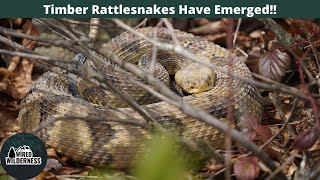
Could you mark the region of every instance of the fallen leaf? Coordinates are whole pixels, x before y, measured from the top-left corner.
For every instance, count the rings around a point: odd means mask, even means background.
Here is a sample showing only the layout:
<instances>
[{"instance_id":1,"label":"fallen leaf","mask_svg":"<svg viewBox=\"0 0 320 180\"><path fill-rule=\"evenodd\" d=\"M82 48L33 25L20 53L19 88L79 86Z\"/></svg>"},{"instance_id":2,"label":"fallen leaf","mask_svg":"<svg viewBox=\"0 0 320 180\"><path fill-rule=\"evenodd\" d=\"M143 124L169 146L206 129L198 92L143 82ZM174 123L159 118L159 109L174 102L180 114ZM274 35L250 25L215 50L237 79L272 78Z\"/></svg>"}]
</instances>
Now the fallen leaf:
<instances>
[{"instance_id":1,"label":"fallen leaf","mask_svg":"<svg viewBox=\"0 0 320 180\"><path fill-rule=\"evenodd\" d=\"M18 65L14 70L10 78L10 81L17 92L14 97L17 99L22 99L26 94L28 92L32 85L32 72L34 63L28 60L29 59L22 58L22 62L20 57L13 57L16 58L20 58L19 64Z\"/></svg>"},{"instance_id":2,"label":"fallen leaf","mask_svg":"<svg viewBox=\"0 0 320 180\"><path fill-rule=\"evenodd\" d=\"M65 175L80 174L82 172L83 168L69 167L63 167L61 171L60 170L58 174Z\"/></svg>"},{"instance_id":3,"label":"fallen leaf","mask_svg":"<svg viewBox=\"0 0 320 180\"><path fill-rule=\"evenodd\" d=\"M55 175L51 173L46 171L42 171L40 174L35 177L35 180L58 180L58 179Z\"/></svg>"},{"instance_id":4,"label":"fallen leaf","mask_svg":"<svg viewBox=\"0 0 320 180\"><path fill-rule=\"evenodd\" d=\"M220 21L211 22L207 24L202 25L202 26L190 29L189 32L194 33L192 34L203 35L212 35L220 33L225 31L226 27L226 26L225 22L224 22L220 20Z\"/></svg>"},{"instance_id":5,"label":"fallen leaf","mask_svg":"<svg viewBox=\"0 0 320 180\"><path fill-rule=\"evenodd\" d=\"M20 26L25 23L27 19L25 18L10 18L11 22L16 26Z\"/></svg>"},{"instance_id":6,"label":"fallen leaf","mask_svg":"<svg viewBox=\"0 0 320 180\"><path fill-rule=\"evenodd\" d=\"M258 118L253 115L251 115L245 114L240 117L240 121L239 125L244 133L245 133L250 140L252 140L256 138L257 134L255 131L259 124L259 122Z\"/></svg>"},{"instance_id":7,"label":"fallen leaf","mask_svg":"<svg viewBox=\"0 0 320 180\"><path fill-rule=\"evenodd\" d=\"M262 31L260 30L256 30L252 32L249 34L249 38L250 37L254 39L257 39L262 38Z\"/></svg>"},{"instance_id":8,"label":"fallen leaf","mask_svg":"<svg viewBox=\"0 0 320 180\"><path fill-rule=\"evenodd\" d=\"M258 125L258 126L255 130L258 136L260 141L262 142L266 142L268 139L272 137L272 133L270 128L268 126L262 125Z\"/></svg>"},{"instance_id":9,"label":"fallen leaf","mask_svg":"<svg viewBox=\"0 0 320 180\"><path fill-rule=\"evenodd\" d=\"M193 22L196 26L200 26L210 23L210 21L206 18L195 18L191 20L193 20L192 24Z\"/></svg>"},{"instance_id":10,"label":"fallen leaf","mask_svg":"<svg viewBox=\"0 0 320 180\"><path fill-rule=\"evenodd\" d=\"M33 26L31 19L27 19L25 23L22 26L22 32L25 34L33 36L39 36L39 32L38 31L35 27L36 26ZM35 47L36 42L34 41L32 41L27 39L23 39L22 41L22 45L27 48L32 49Z\"/></svg>"},{"instance_id":11,"label":"fallen leaf","mask_svg":"<svg viewBox=\"0 0 320 180\"><path fill-rule=\"evenodd\" d=\"M16 88L15 88L11 79L12 79L13 73L12 73L4 68L0 68L0 92L2 92L16 99L20 96L19 93Z\"/></svg>"},{"instance_id":12,"label":"fallen leaf","mask_svg":"<svg viewBox=\"0 0 320 180\"><path fill-rule=\"evenodd\" d=\"M44 171L57 172L61 171L63 168L63 166L57 159L49 158L48 157L46 165L44 169Z\"/></svg>"},{"instance_id":13,"label":"fallen leaf","mask_svg":"<svg viewBox=\"0 0 320 180\"><path fill-rule=\"evenodd\" d=\"M7 68L5 73L10 74L4 77L4 71L0 69L0 92L4 92L9 95L18 100L20 100L24 97L31 87L32 83L32 72L34 63L28 59L17 56L5 56L5 59L10 62ZM32 23L32 20L27 18L10 18L5 21L12 28L19 32L29 35L34 36L39 36L39 33ZM35 42L25 39L20 40L19 38L14 40L29 49L33 49L35 46ZM3 87L5 83L6 87Z\"/></svg>"},{"instance_id":14,"label":"fallen leaf","mask_svg":"<svg viewBox=\"0 0 320 180\"><path fill-rule=\"evenodd\" d=\"M258 164L258 158L256 157L252 157L248 156L250 157L243 157L238 159L235 163L233 169L237 179L242 180L251 180L257 178L260 172L260 168Z\"/></svg>"},{"instance_id":15,"label":"fallen leaf","mask_svg":"<svg viewBox=\"0 0 320 180\"><path fill-rule=\"evenodd\" d=\"M308 149L312 147L318 139L319 137L319 133L317 128L313 128L307 131L302 132L298 134L297 135L294 139L294 143L298 148L303 149Z\"/></svg>"},{"instance_id":16,"label":"fallen leaf","mask_svg":"<svg viewBox=\"0 0 320 180\"><path fill-rule=\"evenodd\" d=\"M291 59L290 60L290 56L286 53L282 52L278 49L274 49L270 51L267 51L263 54L259 60L258 65L258 70L259 74L265 77L269 78L278 82L280 82L282 78L285 74L286 70L289 68Z\"/></svg>"},{"instance_id":17,"label":"fallen leaf","mask_svg":"<svg viewBox=\"0 0 320 180\"><path fill-rule=\"evenodd\" d=\"M262 142L264 142L269 139L272 135L271 129L267 126L263 125L260 125L260 123L257 117L253 115L247 114L240 116L240 121L239 125L246 136L247 134L247 138L251 140L259 140Z\"/></svg>"},{"instance_id":18,"label":"fallen leaf","mask_svg":"<svg viewBox=\"0 0 320 180\"><path fill-rule=\"evenodd\" d=\"M318 139L317 141L309 150L312 158L317 165L320 165L320 140Z\"/></svg>"},{"instance_id":19,"label":"fallen leaf","mask_svg":"<svg viewBox=\"0 0 320 180\"><path fill-rule=\"evenodd\" d=\"M5 137L9 137L14 134L18 131L20 130L19 122L18 121L16 117L17 117L18 113L17 111L5 110L0 110L0 135L2 138Z\"/></svg>"},{"instance_id":20,"label":"fallen leaf","mask_svg":"<svg viewBox=\"0 0 320 180\"><path fill-rule=\"evenodd\" d=\"M258 73L258 63L260 58L262 54L260 50L258 51L251 51L248 55L247 60L246 58L245 64L247 65L251 72Z\"/></svg>"},{"instance_id":21,"label":"fallen leaf","mask_svg":"<svg viewBox=\"0 0 320 180\"><path fill-rule=\"evenodd\" d=\"M52 148L48 148L46 149L47 151L47 156L49 157L53 157L58 158L57 152Z\"/></svg>"}]
</instances>

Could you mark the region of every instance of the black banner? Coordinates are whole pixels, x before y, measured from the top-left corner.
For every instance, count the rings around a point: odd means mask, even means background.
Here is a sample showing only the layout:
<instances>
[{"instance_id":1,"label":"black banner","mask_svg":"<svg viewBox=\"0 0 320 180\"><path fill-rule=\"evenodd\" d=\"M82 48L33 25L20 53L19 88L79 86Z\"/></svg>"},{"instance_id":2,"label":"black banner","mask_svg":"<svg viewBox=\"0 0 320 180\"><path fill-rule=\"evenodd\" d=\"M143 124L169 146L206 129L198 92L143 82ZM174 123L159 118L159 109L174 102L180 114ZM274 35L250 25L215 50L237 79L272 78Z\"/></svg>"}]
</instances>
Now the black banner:
<instances>
[{"instance_id":1,"label":"black banner","mask_svg":"<svg viewBox=\"0 0 320 180\"><path fill-rule=\"evenodd\" d=\"M27 1L9 0L11 1L2 2L0 7L1 17L77 17L81 18L96 17L132 18L161 17L191 18L195 17L218 18L222 17L257 18L261 17L284 18L290 17L295 18L318 18L320 15L318 8L320 3L316 0L309 0L305 1L297 0L215 0L177 0L173 1L165 0L160 1L148 0L89 0L91 1L81 0L74 1L66 0L55 1L45 0L35 0Z\"/></svg>"}]
</instances>

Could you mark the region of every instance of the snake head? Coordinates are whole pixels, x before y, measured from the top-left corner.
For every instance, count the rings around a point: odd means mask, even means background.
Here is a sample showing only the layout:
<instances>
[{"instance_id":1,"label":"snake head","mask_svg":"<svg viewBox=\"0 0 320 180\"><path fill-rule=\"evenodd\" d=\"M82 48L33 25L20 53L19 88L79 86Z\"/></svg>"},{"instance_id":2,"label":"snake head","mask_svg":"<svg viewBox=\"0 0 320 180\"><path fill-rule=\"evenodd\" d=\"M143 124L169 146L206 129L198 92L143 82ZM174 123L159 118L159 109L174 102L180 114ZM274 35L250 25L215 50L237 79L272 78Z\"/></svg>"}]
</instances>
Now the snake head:
<instances>
[{"instance_id":1,"label":"snake head","mask_svg":"<svg viewBox=\"0 0 320 180\"><path fill-rule=\"evenodd\" d=\"M176 73L175 76L176 83L186 92L192 94L200 93L206 91L210 90L214 85L216 77L216 75L212 69L208 67L203 66L194 63L189 65Z\"/></svg>"}]
</instances>

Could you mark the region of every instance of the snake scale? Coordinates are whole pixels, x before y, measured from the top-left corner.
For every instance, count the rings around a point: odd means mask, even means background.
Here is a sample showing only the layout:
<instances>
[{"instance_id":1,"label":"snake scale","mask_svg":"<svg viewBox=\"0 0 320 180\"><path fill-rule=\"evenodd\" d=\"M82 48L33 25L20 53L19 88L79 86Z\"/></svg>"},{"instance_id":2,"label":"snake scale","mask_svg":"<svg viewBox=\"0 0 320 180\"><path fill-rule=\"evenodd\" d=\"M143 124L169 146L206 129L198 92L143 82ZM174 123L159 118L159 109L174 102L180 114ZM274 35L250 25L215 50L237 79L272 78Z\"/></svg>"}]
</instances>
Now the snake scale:
<instances>
[{"instance_id":1,"label":"snake scale","mask_svg":"<svg viewBox=\"0 0 320 180\"><path fill-rule=\"evenodd\" d=\"M143 151L143 142L151 136L149 131L141 127L111 120L115 119L130 120L141 123L145 122L141 115L129 107L116 107L116 97L110 96L114 108L89 102L92 98L101 99L94 93L100 90L96 87L81 83L75 87L79 89L80 95L74 95L70 89L70 77L64 73L47 72L35 81L32 88L26 97L21 103L21 109L19 115L20 125L23 132L31 132L41 123L49 121L53 116L57 117L78 117L70 119L66 118L58 119L51 124L46 126L35 134L58 152L79 162L86 164L98 166L108 165L115 168L128 168L137 155ZM243 114L252 114L260 118L262 111L261 98L259 93L253 85L231 77L227 74L215 71L215 82L212 88L204 92L186 95L182 98L191 104L208 112L213 116L222 120L226 119L228 107L233 107L233 113L236 120ZM164 127L171 127L180 135L195 142L205 142L214 147L220 147L224 141L223 134L211 126L196 119L190 117L177 108L166 102L162 101L154 103L141 105ZM219 67L226 69L231 68L234 74L252 79L251 73L243 62L233 54L220 46L185 32L175 30L175 35L180 45L200 59L214 64ZM107 48L116 54L125 61L135 63L144 53L153 48L148 42L128 32L125 32L103 45L103 48ZM118 89L137 100L134 95L143 93L140 88L129 81L124 75L105 68L100 68ZM137 31L151 38L156 34L158 41L174 44L171 32L165 28L150 28L139 28ZM106 120L98 120L91 117L104 117ZM196 70L195 75L203 73ZM109 93L104 93L106 98Z\"/></svg>"}]
</instances>

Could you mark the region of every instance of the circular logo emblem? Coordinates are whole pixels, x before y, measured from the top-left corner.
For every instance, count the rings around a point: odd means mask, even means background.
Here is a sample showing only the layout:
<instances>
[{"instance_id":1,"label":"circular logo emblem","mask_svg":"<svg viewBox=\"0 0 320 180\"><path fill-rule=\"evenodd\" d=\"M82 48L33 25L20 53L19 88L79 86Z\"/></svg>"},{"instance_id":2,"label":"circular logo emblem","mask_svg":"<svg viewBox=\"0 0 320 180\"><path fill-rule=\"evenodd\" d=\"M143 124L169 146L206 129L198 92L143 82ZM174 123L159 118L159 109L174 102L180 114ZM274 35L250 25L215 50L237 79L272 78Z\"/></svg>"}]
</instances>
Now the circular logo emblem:
<instances>
[{"instance_id":1,"label":"circular logo emblem","mask_svg":"<svg viewBox=\"0 0 320 180\"><path fill-rule=\"evenodd\" d=\"M3 168L7 173L9 175L17 179L29 179L34 177L38 175L44 168L46 164L47 160L47 154L45 146L43 142L37 137L32 134L28 133L19 133L12 136L5 141L2 147L1 152L0 158L1 160L1 164Z\"/></svg>"}]
</instances>

